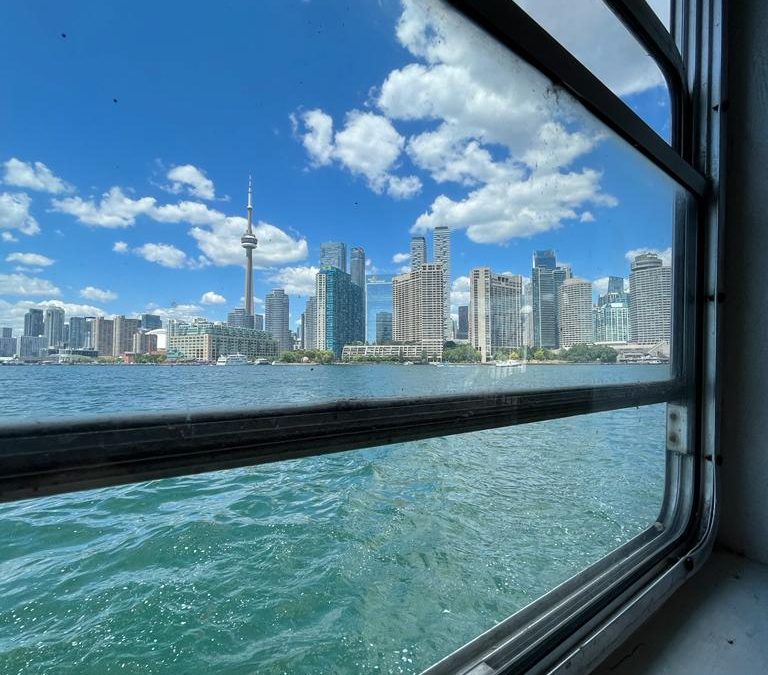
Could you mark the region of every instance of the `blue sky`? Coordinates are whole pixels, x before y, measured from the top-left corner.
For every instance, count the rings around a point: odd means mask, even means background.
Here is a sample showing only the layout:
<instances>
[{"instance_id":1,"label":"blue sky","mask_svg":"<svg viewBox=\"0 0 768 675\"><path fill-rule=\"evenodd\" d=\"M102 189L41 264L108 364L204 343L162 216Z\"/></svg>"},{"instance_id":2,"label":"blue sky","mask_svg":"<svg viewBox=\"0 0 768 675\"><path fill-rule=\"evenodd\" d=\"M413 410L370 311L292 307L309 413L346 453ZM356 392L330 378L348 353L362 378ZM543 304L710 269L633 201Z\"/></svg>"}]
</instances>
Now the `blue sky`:
<instances>
[{"instance_id":1,"label":"blue sky","mask_svg":"<svg viewBox=\"0 0 768 675\"><path fill-rule=\"evenodd\" d=\"M674 185L531 70L437 3L363 0L354 3L277 0L250 3L50 2L0 5L0 62L4 63L5 101L0 110L0 324L19 326L27 307L60 303L71 313L133 314L153 310L165 316L225 318L227 310L242 304L242 233L247 178L253 176L258 243L255 293L260 300L271 288L284 287L293 295L309 292L321 242L330 238L365 247L372 271L397 272L411 236L445 223L453 229L454 304L466 302L466 274L476 264L529 276L532 249L551 248L580 276L591 280L628 272L627 252L639 249L666 250L670 245ZM669 129L667 94L657 69L630 41L612 15L594 0L578 0L578 23L553 0L531 2L529 10L663 136ZM296 296L290 309L295 320L303 310L305 298Z\"/></svg>"}]
</instances>

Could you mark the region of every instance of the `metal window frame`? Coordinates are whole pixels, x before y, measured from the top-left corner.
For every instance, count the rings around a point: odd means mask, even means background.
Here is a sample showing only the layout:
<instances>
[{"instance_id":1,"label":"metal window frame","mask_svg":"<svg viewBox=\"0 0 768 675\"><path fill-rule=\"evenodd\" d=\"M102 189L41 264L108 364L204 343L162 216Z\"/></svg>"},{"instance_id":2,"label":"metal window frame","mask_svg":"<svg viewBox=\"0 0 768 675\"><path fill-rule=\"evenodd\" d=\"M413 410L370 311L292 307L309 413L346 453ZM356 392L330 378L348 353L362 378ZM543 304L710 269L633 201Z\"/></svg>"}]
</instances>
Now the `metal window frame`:
<instances>
[{"instance_id":1,"label":"metal window frame","mask_svg":"<svg viewBox=\"0 0 768 675\"><path fill-rule=\"evenodd\" d=\"M692 194L697 208L679 203L675 232L675 298L673 334L673 380L655 383L388 400L344 401L282 409L127 416L0 427L0 500L11 500L268 462L669 401L684 408L690 421L684 452L668 451L664 504L656 525L428 669L427 673L489 673L534 671L583 672L594 666L697 568L708 554L717 520L716 462L717 434L717 356L721 203L718 199L725 111L720 109L723 62L721 0L680 0L673 15L674 43L644 1L605 0L656 60L670 83L674 117L672 146L664 142L650 127L522 10L507 0L447 0L450 4L574 96L599 119Z\"/></svg>"}]
</instances>

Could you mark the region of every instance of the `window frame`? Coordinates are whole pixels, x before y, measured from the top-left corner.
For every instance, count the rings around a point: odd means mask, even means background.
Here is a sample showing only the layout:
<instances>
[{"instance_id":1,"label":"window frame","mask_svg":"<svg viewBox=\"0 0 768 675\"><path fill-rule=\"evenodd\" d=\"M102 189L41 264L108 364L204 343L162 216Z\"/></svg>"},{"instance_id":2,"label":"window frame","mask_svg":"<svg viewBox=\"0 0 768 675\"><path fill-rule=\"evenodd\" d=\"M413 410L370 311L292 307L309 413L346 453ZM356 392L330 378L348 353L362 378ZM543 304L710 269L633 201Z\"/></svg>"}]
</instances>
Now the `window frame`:
<instances>
[{"instance_id":1,"label":"window frame","mask_svg":"<svg viewBox=\"0 0 768 675\"><path fill-rule=\"evenodd\" d=\"M721 181L725 114L722 0L681 0L674 4L671 36L644 1L604 0L649 52L667 78L672 102L672 145L666 143L622 101L518 6L507 0L445 0L464 15L571 94L592 113L691 194L693 206L680 200L676 209L673 276L672 372L669 380L644 384L610 385L413 398L340 401L275 409L133 415L0 426L0 502L238 467L644 405L667 403L688 416L683 452L668 445L664 500L658 523L425 671L433 675L458 672L489 673L550 669L582 672L593 667L701 564L710 551L717 520L716 471L719 388L717 374L720 293Z\"/></svg>"}]
</instances>

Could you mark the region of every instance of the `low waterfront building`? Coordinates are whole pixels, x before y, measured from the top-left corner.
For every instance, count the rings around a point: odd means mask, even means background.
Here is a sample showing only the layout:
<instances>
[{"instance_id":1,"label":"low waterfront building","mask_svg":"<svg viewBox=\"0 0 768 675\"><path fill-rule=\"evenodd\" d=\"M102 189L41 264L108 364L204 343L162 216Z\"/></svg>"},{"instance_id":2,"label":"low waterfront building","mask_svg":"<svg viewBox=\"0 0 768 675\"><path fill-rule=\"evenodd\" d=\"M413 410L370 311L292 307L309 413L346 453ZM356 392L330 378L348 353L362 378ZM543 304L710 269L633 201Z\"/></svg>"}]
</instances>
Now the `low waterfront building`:
<instances>
[{"instance_id":1,"label":"low waterfront building","mask_svg":"<svg viewBox=\"0 0 768 675\"><path fill-rule=\"evenodd\" d=\"M221 355L241 354L253 360L260 358L274 360L278 357L278 343L266 332L253 329L235 327L203 320L197 320L192 323L168 321L167 347L168 357L179 360L193 360L215 362Z\"/></svg>"},{"instance_id":2,"label":"low waterfront building","mask_svg":"<svg viewBox=\"0 0 768 675\"><path fill-rule=\"evenodd\" d=\"M404 361L420 361L433 357L424 346L417 344L410 344L406 345L344 345L342 352L342 360L347 361L359 359L398 359Z\"/></svg>"}]
</instances>

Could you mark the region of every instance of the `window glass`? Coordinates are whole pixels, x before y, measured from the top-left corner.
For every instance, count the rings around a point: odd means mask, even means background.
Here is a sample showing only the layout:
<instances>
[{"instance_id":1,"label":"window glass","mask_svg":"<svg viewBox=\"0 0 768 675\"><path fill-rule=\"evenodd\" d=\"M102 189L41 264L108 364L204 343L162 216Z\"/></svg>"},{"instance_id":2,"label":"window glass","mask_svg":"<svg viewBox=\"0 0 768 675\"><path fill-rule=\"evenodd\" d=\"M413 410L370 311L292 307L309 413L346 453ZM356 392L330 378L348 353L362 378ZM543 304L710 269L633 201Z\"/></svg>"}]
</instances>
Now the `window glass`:
<instances>
[{"instance_id":1,"label":"window glass","mask_svg":"<svg viewBox=\"0 0 768 675\"><path fill-rule=\"evenodd\" d=\"M667 377L671 335L673 221L679 188L549 81L440 2L285 3L276 1L206 8L171 3L124 6L101 3L42 8L33 3L5 3L0 10L0 56L9 64L0 153L0 386L13 393L0 412L3 419L219 406L254 406L354 397L642 381ZM584 27L603 21L601 3L584 5ZM637 101L647 112L657 108L653 96Z\"/></svg>"},{"instance_id":2,"label":"window glass","mask_svg":"<svg viewBox=\"0 0 768 675\"><path fill-rule=\"evenodd\" d=\"M296 672L418 672L650 526L658 516L663 490L665 449L664 406L659 405L569 418L257 467L19 502L0 506L0 659L5 672Z\"/></svg>"},{"instance_id":3,"label":"window glass","mask_svg":"<svg viewBox=\"0 0 768 675\"><path fill-rule=\"evenodd\" d=\"M661 136L669 142L671 133L671 117L669 92L663 75L653 59L602 0L574 0L564 3L557 0L517 0L516 4L522 8L589 69ZM670 0L654 0L648 3L668 29L670 21Z\"/></svg>"}]
</instances>

